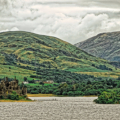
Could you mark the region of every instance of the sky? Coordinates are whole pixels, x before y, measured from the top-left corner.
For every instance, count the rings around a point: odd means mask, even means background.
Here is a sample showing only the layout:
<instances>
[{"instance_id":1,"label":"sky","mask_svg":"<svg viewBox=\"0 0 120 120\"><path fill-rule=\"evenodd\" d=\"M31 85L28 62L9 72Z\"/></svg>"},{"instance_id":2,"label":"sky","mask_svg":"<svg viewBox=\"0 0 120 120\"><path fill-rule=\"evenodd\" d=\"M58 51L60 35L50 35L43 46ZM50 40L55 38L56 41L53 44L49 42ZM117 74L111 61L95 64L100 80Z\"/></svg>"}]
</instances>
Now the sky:
<instances>
[{"instance_id":1,"label":"sky","mask_svg":"<svg viewBox=\"0 0 120 120\"><path fill-rule=\"evenodd\" d=\"M53 36L57 37L72 44L74 44L85 40L100 33L107 32L109 32L120 31L120 0L0 0L0 32L11 31L27 31L39 34Z\"/></svg>"}]
</instances>

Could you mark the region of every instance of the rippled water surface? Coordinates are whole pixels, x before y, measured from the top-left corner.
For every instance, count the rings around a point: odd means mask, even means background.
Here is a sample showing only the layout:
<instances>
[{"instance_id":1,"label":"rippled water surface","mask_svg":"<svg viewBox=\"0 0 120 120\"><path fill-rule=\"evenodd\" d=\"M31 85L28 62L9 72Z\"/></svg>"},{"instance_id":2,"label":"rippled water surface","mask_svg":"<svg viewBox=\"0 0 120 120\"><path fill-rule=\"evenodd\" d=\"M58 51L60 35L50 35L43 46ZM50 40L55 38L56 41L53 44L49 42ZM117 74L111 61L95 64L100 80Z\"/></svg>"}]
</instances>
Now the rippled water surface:
<instances>
[{"instance_id":1,"label":"rippled water surface","mask_svg":"<svg viewBox=\"0 0 120 120\"><path fill-rule=\"evenodd\" d=\"M29 97L32 99L39 100L35 102L26 102L22 103L12 102L4 103L6 102L0 102L0 120L120 120L120 106L119 104L113 105L107 104L109 105L97 104L93 103L93 100L97 98L95 97L33 97Z\"/></svg>"}]
</instances>

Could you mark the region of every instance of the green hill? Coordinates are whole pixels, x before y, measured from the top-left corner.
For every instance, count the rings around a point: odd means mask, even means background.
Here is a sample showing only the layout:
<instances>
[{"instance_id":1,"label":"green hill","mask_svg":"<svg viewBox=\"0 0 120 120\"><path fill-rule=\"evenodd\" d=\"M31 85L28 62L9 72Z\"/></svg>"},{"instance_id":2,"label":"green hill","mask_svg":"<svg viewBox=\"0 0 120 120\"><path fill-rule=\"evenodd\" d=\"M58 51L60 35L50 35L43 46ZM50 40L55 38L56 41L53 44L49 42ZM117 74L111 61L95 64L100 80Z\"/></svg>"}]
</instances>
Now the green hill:
<instances>
[{"instance_id":1,"label":"green hill","mask_svg":"<svg viewBox=\"0 0 120 120\"><path fill-rule=\"evenodd\" d=\"M66 42L54 37L41 35L36 34L27 32L19 31L15 31L17 32L6 32L0 33L0 77L9 76L7 77L12 77L17 76L18 79L23 80L24 77L28 77L29 79L33 79L29 77L32 75L36 75L36 71L40 69L52 69L50 70L56 69L65 71L76 72L107 72L109 71L116 72L116 71L115 67L114 67L108 63L108 61L103 59L97 58L72 45ZM41 74L41 78L42 80L42 76Z\"/></svg>"}]
</instances>

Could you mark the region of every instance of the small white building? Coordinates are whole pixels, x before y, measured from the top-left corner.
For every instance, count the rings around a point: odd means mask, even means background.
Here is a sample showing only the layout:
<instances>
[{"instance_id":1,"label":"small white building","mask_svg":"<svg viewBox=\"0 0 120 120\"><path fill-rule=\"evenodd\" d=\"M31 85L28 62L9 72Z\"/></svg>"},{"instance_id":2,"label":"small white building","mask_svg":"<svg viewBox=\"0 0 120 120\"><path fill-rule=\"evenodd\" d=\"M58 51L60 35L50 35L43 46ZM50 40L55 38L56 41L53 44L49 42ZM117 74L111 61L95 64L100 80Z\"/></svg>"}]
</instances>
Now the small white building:
<instances>
[{"instance_id":1,"label":"small white building","mask_svg":"<svg viewBox=\"0 0 120 120\"><path fill-rule=\"evenodd\" d=\"M48 83L51 84L55 82L52 80L48 80L43 83Z\"/></svg>"},{"instance_id":2,"label":"small white building","mask_svg":"<svg viewBox=\"0 0 120 120\"><path fill-rule=\"evenodd\" d=\"M61 82L61 84L65 84L67 82Z\"/></svg>"},{"instance_id":3,"label":"small white building","mask_svg":"<svg viewBox=\"0 0 120 120\"><path fill-rule=\"evenodd\" d=\"M26 82L22 82L25 84L29 84L29 82L25 81Z\"/></svg>"}]
</instances>

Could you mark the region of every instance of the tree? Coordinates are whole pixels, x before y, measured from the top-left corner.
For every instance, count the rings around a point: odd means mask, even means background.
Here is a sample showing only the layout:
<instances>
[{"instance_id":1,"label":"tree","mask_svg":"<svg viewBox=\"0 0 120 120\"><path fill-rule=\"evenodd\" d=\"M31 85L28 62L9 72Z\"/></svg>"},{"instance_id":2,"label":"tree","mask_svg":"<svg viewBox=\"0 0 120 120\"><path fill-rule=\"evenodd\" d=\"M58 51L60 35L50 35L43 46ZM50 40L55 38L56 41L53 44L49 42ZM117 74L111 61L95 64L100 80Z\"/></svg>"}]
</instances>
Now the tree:
<instances>
[{"instance_id":1,"label":"tree","mask_svg":"<svg viewBox=\"0 0 120 120\"><path fill-rule=\"evenodd\" d=\"M87 84L91 84L91 81L89 80L88 79Z\"/></svg>"},{"instance_id":2,"label":"tree","mask_svg":"<svg viewBox=\"0 0 120 120\"><path fill-rule=\"evenodd\" d=\"M45 94L49 94L49 90L47 90L46 89Z\"/></svg>"},{"instance_id":3,"label":"tree","mask_svg":"<svg viewBox=\"0 0 120 120\"><path fill-rule=\"evenodd\" d=\"M38 83L43 86L45 84L42 82Z\"/></svg>"},{"instance_id":4,"label":"tree","mask_svg":"<svg viewBox=\"0 0 120 120\"><path fill-rule=\"evenodd\" d=\"M74 96L74 93L71 91L70 90L67 94L70 96Z\"/></svg>"},{"instance_id":5,"label":"tree","mask_svg":"<svg viewBox=\"0 0 120 120\"><path fill-rule=\"evenodd\" d=\"M78 95L82 95L84 94L80 91L75 91L75 93L73 94Z\"/></svg>"},{"instance_id":6,"label":"tree","mask_svg":"<svg viewBox=\"0 0 120 120\"><path fill-rule=\"evenodd\" d=\"M33 89L30 93L33 94L39 94L39 91L37 90L34 91Z\"/></svg>"},{"instance_id":7,"label":"tree","mask_svg":"<svg viewBox=\"0 0 120 120\"><path fill-rule=\"evenodd\" d=\"M45 94L46 91L44 89L40 92L43 94Z\"/></svg>"},{"instance_id":8,"label":"tree","mask_svg":"<svg viewBox=\"0 0 120 120\"><path fill-rule=\"evenodd\" d=\"M61 93L59 89L56 90L55 91L54 89L53 94L60 95Z\"/></svg>"},{"instance_id":9,"label":"tree","mask_svg":"<svg viewBox=\"0 0 120 120\"><path fill-rule=\"evenodd\" d=\"M50 64L49 66L49 70L51 68Z\"/></svg>"},{"instance_id":10,"label":"tree","mask_svg":"<svg viewBox=\"0 0 120 120\"><path fill-rule=\"evenodd\" d=\"M114 103L120 103L120 95L115 92L105 92L105 91L101 93L102 94L98 96L98 99L95 99L94 102L101 104L114 104L112 103L116 104Z\"/></svg>"},{"instance_id":11,"label":"tree","mask_svg":"<svg viewBox=\"0 0 120 120\"><path fill-rule=\"evenodd\" d=\"M56 91L56 95L60 95L62 94L58 91L57 93Z\"/></svg>"},{"instance_id":12,"label":"tree","mask_svg":"<svg viewBox=\"0 0 120 120\"><path fill-rule=\"evenodd\" d=\"M117 83L117 88L120 88L120 82Z\"/></svg>"},{"instance_id":13,"label":"tree","mask_svg":"<svg viewBox=\"0 0 120 120\"><path fill-rule=\"evenodd\" d=\"M120 76L119 75L118 80L120 80Z\"/></svg>"},{"instance_id":14,"label":"tree","mask_svg":"<svg viewBox=\"0 0 120 120\"><path fill-rule=\"evenodd\" d=\"M63 95L67 95L67 92L64 91L62 94Z\"/></svg>"},{"instance_id":15,"label":"tree","mask_svg":"<svg viewBox=\"0 0 120 120\"><path fill-rule=\"evenodd\" d=\"M57 58L54 58L54 62L56 59Z\"/></svg>"},{"instance_id":16,"label":"tree","mask_svg":"<svg viewBox=\"0 0 120 120\"><path fill-rule=\"evenodd\" d=\"M27 77L24 77L24 81L27 81Z\"/></svg>"},{"instance_id":17,"label":"tree","mask_svg":"<svg viewBox=\"0 0 120 120\"><path fill-rule=\"evenodd\" d=\"M53 89L49 89L49 91L48 89L49 93L53 93Z\"/></svg>"}]
</instances>

